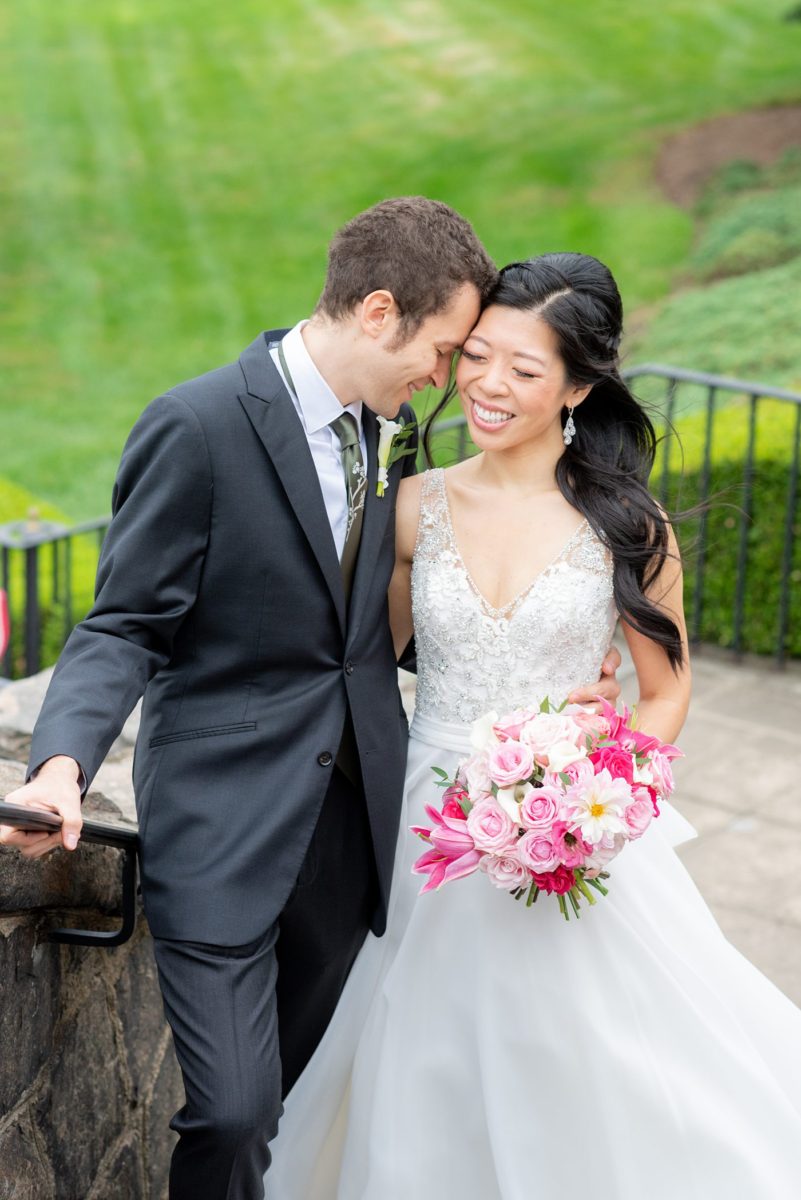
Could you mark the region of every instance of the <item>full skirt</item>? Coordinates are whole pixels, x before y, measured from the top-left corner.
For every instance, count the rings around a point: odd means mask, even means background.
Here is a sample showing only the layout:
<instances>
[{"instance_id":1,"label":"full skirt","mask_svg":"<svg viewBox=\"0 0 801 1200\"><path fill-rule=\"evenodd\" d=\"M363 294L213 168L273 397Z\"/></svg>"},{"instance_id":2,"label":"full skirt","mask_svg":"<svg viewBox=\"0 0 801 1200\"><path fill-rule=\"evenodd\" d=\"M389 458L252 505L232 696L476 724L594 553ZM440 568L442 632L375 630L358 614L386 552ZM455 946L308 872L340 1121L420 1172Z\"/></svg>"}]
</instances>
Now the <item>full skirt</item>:
<instances>
[{"instance_id":1,"label":"full skirt","mask_svg":"<svg viewBox=\"0 0 801 1200\"><path fill-rule=\"evenodd\" d=\"M268 1200L551 1200L566 1189L594 1187L616 1200L788 1200L801 1194L801 1011L727 941L673 847L696 834L672 805L610 865L609 894L566 924L553 897L542 896L531 909L494 888L481 872L420 897L421 880L410 868L425 846L407 830L410 824L426 823L424 804L438 802L431 766L452 770L469 749L467 729L417 716L413 724L388 929L383 938L367 937L322 1043L288 1098L266 1180Z\"/></svg>"}]
</instances>

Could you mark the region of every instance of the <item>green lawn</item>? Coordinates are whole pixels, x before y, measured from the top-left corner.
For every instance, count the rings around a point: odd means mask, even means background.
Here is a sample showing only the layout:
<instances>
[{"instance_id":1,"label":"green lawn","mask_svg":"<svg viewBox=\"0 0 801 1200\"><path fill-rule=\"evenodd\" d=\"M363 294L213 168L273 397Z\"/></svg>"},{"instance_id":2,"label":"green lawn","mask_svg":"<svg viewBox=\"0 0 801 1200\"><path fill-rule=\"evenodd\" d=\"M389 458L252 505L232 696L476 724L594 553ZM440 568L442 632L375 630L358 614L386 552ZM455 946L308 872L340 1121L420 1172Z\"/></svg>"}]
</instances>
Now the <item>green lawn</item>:
<instances>
[{"instance_id":1,"label":"green lawn","mask_svg":"<svg viewBox=\"0 0 801 1200\"><path fill-rule=\"evenodd\" d=\"M659 5L581 0L562 6L524 0L283 0L231 0L223 5L205 0L18 0L0 10L0 226L3 246L0 327L0 475L80 519L106 511L113 471L126 432L144 404L167 385L229 359L263 327L305 315L317 297L330 233L353 213L384 196L418 191L447 200L469 216L499 262L552 248L580 248L605 258L617 274L630 309L665 297L693 246L693 218L665 202L652 181L652 161L662 137L696 120L741 108L800 98L801 24L783 21L787 0L667 0Z\"/></svg>"}]
</instances>

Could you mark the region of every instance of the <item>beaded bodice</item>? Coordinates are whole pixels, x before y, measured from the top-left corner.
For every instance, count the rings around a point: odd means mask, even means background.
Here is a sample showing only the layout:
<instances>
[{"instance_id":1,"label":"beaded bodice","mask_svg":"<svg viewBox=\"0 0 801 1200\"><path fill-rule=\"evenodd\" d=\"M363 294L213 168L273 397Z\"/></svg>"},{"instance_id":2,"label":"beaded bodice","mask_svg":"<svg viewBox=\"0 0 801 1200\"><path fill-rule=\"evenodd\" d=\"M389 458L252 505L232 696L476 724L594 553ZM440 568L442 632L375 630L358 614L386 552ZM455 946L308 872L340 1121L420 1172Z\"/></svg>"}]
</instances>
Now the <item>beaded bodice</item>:
<instances>
[{"instance_id":1,"label":"beaded bodice","mask_svg":"<svg viewBox=\"0 0 801 1200\"><path fill-rule=\"evenodd\" d=\"M436 469L423 476L420 519L412 570L412 597L418 673L416 711L447 722L468 723L494 708L500 713L540 701L546 695L559 704L573 687L597 678L618 618L613 599L611 555L585 520L559 553L520 595L499 611L489 604L473 583L456 544L442 469Z\"/></svg>"}]
</instances>

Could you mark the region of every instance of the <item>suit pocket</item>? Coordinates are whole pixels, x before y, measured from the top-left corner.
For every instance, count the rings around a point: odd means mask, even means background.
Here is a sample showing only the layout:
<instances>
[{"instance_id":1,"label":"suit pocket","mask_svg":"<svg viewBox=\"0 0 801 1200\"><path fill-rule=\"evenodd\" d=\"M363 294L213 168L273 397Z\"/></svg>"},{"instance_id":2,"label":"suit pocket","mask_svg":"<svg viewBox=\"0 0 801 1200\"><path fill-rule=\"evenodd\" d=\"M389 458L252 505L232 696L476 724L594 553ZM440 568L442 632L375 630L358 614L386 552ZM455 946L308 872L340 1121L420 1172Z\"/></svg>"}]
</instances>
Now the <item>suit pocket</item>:
<instances>
[{"instance_id":1,"label":"suit pocket","mask_svg":"<svg viewBox=\"0 0 801 1200\"><path fill-rule=\"evenodd\" d=\"M175 742L240 733L256 731L257 722L244 722L226 725L202 728L193 730L183 731L151 738L149 742L150 749Z\"/></svg>"}]
</instances>

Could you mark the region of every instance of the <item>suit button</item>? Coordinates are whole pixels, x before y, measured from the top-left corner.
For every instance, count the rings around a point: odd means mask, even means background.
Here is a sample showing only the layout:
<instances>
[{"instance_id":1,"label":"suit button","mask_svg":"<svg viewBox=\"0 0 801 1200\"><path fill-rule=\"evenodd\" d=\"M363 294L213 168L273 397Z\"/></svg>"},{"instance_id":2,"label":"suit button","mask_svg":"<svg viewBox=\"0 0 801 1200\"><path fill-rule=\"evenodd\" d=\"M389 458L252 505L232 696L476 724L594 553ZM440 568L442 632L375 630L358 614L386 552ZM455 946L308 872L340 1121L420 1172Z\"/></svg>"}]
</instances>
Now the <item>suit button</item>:
<instances>
[{"instance_id":1,"label":"suit button","mask_svg":"<svg viewBox=\"0 0 801 1200\"><path fill-rule=\"evenodd\" d=\"M347 660L344 666L345 673L349 675L353 673L354 669L354 665L351 660Z\"/></svg>"},{"instance_id":2,"label":"suit button","mask_svg":"<svg viewBox=\"0 0 801 1200\"><path fill-rule=\"evenodd\" d=\"M326 751L319 754L317 760L319 764L324 767L330 766L333 761L333 757L331 753Z\"/></svg>"}]
</instances>

